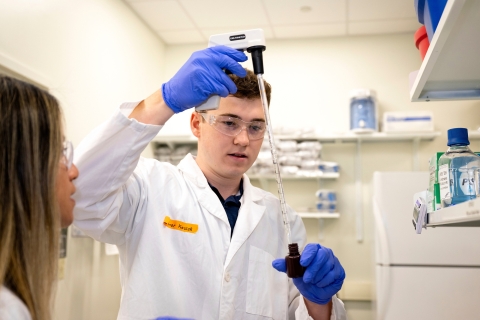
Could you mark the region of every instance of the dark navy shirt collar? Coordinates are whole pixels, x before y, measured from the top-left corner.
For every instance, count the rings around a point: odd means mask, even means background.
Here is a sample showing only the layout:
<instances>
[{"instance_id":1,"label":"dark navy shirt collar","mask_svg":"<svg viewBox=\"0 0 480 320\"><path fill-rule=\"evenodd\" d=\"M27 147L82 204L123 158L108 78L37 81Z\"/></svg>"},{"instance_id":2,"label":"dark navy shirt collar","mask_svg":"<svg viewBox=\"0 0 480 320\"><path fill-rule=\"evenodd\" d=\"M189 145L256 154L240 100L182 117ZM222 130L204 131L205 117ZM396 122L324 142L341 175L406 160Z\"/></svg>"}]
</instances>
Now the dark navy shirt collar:
<instances>
[{"instance_id":1,"label":"dark navy shirt collar","mask_svg":"<svg viewBox=\"0 0 480 320\"><path fill-rule=\"evenodd\" d=\"M243 177L240 182L239 189L239 190L236 195L230 195L227 199L223 199L222 195L220 193L217 188L212 185L208 182L209 185L214 192L217 196L223 205L225 205L227 203L232 202L240 204L240 200L243 195Z\"/></svg>"},{"instance_id":2,"label":"dark navy shirt collar","mask_svg":"<svg viewBox=\"0 0 480 320\"><path fill-rule=\"evenodd\" d=\"M239 211L241 204L240 200L243 194L243 179L242 179L239 186L239 190L236 195L230 195L225 201L216 187L212 186L209 182L209 185L214 193L216 194L220 201L226 213L231 229L231 237L233 236L233 232L238 216Z\"/></svg>"}]
</instances>

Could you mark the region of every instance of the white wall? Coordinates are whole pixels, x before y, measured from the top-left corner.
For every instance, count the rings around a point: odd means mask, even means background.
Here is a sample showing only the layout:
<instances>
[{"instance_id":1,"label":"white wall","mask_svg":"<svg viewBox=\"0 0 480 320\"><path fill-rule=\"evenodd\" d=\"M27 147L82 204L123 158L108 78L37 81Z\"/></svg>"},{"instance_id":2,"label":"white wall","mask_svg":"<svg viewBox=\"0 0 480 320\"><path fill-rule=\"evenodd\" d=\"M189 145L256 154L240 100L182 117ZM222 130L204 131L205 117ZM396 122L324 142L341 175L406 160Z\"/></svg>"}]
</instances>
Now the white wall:
<instances>
[{"instance_id":1,"label":"white wall","mask_svg":"<svg viewBox=\"0 0 480 320\"><path fill-rule=\"evenodd\" d=\"M47 86L63 105L66 121L66 135L76 146L83 137L112 113L121 102L140 100L158 88L161 84L164 62L164 45L121 0L91 0L73 1L51 0L1 0L0 5L0 64L17 72L22 73ZM83 320L115 319L119 308L120 290L118 266L118 256L105 256L103 246L88 238L69 238L65 275L65 279L60 281L55 305L56 319Z\"/></svg>"},{"instance_id":2,"label":"white wall","mask_svg":"<svg viewBox=\"0 0 480 320\"><path fill-rule=\"evenodd\" d=\"M480 101L411 103L409 99L408 74L420 68L421 60L413 41L413 34L390 35L315 39L291 41L267 41L267 49L264 53L265 79L273 85L270 111L274 126L319 126L324 132L343 132L349 128L349 90L356 88L371 88L377 91L381 115L384 111L417 110L431 110L434 114L436 131L442 131L442 136L430 142L421 142L419 150L420 170L427 170L429 157L433 152L446 150L446 130L456 126L477 129L480 125ZM325 220L322 244L333 249L345 268L347 275L345 286L367 285L374 280L373 267L373 220L371 215L372 179L373 171L413 171L413 147L411 142L390 142L386 143L363 143L361 150L363 191L364 233L364 242L356 242L354 159L356 148L354 144L333 145L325 143L322 154L325 160L338 161L341 167L341 178L335 181L321 181L320 186L337 190L341 218L337 220ZM315 205L314 194L319 185L316 181L298 182L286 181L285 185L286 201L295 208ZM166 52L166 77L171 76L193 51L204 47L200 46L168 46ZM351 320L373 319L368 302L347 302L347 312ZM314 219L305 220L309 242L318 242L318 221ZM189 133L188 123L186 117L176 120L175 133ZM272 180L268 190L276 195L276 185ZM480 150L480 141L472 141L472 149ZM406 219L410 219L410 213L406 213ZM251 68L251 62L245 65Z\"/></svg>"}]
</instances>

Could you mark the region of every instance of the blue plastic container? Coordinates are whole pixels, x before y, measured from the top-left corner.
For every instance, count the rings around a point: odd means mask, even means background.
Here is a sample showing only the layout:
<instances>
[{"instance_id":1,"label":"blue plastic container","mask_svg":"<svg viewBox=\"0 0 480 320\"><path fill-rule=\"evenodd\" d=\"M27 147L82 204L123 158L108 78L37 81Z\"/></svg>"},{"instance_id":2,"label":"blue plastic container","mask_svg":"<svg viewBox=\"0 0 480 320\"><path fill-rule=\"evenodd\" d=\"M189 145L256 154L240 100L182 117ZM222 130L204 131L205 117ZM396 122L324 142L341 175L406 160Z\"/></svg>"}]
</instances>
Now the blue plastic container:
<instances>
[{"instance_id":1,"label":"blue plastic container","mask_svg":"<svg viewBox=\"0 0 480 320\"><path fill-rule=\"evenodd\" d=\"M364 89L355 89L350 94L350 130L357 133L364 132L373 132L378 131L377 111L376 98L376 94L374 90Z\"/></svg>"},{"instance_id":2,"label":"blue plastic container","mask_svg":"<svg viewBox=\"0 0 480 320\"><path fill-rule=\"evenodd\" d=\"M415 7L417 14L418 20L421 24L425 25L429 41L431 41L438 25L440 19L442 15L447 2L447 0L415 0Z\"/></svg>"}]
</instances>

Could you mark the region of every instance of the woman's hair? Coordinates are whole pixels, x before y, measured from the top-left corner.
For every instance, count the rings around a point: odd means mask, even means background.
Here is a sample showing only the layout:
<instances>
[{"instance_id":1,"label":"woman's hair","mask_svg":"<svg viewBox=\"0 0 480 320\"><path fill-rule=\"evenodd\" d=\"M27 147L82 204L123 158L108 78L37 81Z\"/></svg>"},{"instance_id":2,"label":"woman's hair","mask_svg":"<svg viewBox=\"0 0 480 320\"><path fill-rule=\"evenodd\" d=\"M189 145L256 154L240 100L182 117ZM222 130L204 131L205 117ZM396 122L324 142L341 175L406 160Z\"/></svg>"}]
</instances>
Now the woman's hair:
<instances>
[{"instance_id":1,"label":"woman's hair","mask_svg":"<svg viewBox=\"0 0 480 320\"><path fill-rule=\"evenodd\" d=\"M5 76L0 75L0 285L4 285L17 295L26 305L34 320L50 320L52 303L57 274L60 222L60 216L56 193L56 180L62 153L62 144L63 140L61 111L57 100L51 95L33 85Z\"/></svg>"},{"instance_id":2,"label":"woman's hair","mask_svg":"<svg viewBox=\"0 0 480 320\"><path fill-rule=\"evenodd\" d=\"M238 98L247 99L251 99L251 100L260 98L260 93L257 76L249 69L244 69L247 71L247 75L243 78L237 76L233 74L229 74L229 76L233 81L237 87L237 92L233 96ZM264 84L267 97L268 105L270 105L271 93L271 86L268 82L264 80Z\"/></svg>"}]
</instances>

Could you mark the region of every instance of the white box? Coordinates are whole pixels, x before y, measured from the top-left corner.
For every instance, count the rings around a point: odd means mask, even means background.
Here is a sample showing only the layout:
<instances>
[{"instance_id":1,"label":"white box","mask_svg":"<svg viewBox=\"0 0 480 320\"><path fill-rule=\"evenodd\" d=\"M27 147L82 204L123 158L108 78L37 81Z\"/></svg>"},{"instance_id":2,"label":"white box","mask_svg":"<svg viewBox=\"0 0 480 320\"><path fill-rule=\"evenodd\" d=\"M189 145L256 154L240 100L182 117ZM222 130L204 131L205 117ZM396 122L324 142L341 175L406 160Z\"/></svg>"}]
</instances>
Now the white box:
<instances>
[{"instance_id":1,"label":"white box","mask_svg":"<svg viewBox=\"0 0 480 320\"><path fill-rule=\"evenodd\" d=\"M383 132L429 132L434 131L433 117L433 113L430 111L418 111L398 112L385 112L383 115Z\"/></svg>"}]
</instances>

